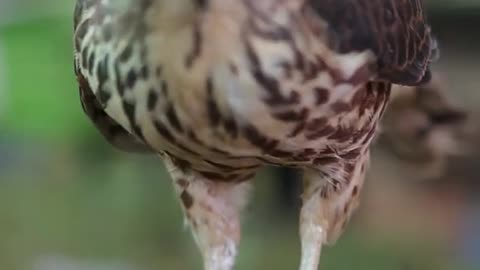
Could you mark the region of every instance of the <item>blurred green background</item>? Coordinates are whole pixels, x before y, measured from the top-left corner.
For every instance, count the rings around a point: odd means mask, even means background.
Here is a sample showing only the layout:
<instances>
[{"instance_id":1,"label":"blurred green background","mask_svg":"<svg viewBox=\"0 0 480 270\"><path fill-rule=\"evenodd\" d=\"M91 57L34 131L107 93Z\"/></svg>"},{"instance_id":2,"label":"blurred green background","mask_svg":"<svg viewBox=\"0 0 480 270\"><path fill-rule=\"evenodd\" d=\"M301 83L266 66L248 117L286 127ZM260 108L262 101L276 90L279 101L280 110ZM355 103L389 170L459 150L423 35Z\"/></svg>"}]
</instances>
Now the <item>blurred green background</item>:
<instances>
[{"instance_id":1,"label":"blurred green background","mask_svg":"<svg viewBox=\"0 0 480 270\"><path fill-rule=\"evenodd\" d=\"M52 270L161 269L201 269L200 258L188 231L184 228L180 210L162 164L156 157L130 155L118 152L107 145L84 116L80 106L72 65L72 0L0 0L0 269ZM384 219L363 206L358 217L338 244L326 250L322 257L322 269L366 269L413 270L478 269L467 259L463 259L461 245L441 233L432 233L424 226L419 233L386 226L382 233L368 228L361 219ZM299 249L296 214L288 207L284 208L275 186L275 174L265 170L258 178L254 198L245 216L244 238L241 246L238 269L296 269L299 261ZM429 2L430 17L442 45L442 60L435 68L446 74L454 97L468 108L474 109L480 104L478 68L480 39L478 28L480 21L480 1L433 1ZM407 214L396 217L398 227L415 222Z\"/></svg>"}]
</instances>

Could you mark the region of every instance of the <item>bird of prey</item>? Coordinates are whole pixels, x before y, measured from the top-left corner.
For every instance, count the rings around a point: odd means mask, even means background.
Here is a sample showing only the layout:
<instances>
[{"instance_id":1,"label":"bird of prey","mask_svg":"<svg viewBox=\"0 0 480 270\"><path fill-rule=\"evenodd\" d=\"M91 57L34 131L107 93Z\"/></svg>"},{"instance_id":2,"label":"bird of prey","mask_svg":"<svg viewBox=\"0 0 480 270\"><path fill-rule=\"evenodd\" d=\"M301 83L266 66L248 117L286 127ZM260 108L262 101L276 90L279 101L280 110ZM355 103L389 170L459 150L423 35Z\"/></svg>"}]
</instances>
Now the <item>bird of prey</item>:
<instances>
[{"instance_id":1,"label":"bird of prey","mask_svg":"<svg viewBox=\"0 0 480 270\"><path fill-rule=\"evenodd\" d=\"M75 69L79 84L82 108L107 140L117 147L126 151L159 154L167 167L186 218L203 256L205 270L224 270L233 269L240 239L240 213L247 200L250 181L261 166L272 165L303 169L304 176L300 228L302 256L300 270L317 270L322 246L334 242L343 230L357 205L369 159L369 145L376 132L377 124L387 105L392 84L415 85L430 80L430 64L437 54L437 47L419 0L77 0L74 23Z\"/></svg>"},{"instance_id":2,"label":"bird of prey","mask_svg":"<svg viewBox=\"0 0 480 270\"><path fill-rule=\"evenodd\" d=\"M445 84L440 74L434 73L432 79L429 83L415 87L397 86L392 89L392 94L389 105L381 122L381 136L379 136L380 147L387 149L399 159L410 164L411 170L417 176L410 179L433 179L441 177L447 168L448 160L453 157L467 155L467 138L471 128L468 122L469 115L464 107L454 104L445 91Z\"/></svg>"}]
</instances>

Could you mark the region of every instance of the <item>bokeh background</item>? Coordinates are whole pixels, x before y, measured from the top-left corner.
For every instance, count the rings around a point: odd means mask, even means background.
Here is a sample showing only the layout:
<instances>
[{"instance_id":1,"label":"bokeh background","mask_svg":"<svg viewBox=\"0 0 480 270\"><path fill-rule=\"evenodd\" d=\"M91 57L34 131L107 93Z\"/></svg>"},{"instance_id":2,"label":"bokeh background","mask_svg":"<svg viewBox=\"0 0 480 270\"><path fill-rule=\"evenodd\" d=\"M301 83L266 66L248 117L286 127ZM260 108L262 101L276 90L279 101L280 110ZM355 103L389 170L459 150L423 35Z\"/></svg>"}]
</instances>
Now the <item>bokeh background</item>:
<instances>
[{"instance_id":1,"label":"bokeh background","mask_svg":"<svg viewBox=\"0 0 480 270\"><path fill-rule=\"evenodd\" d=\"M200 257L188 232L184 227L180 210L163 166L156 157L130 155L116 151L100 137L81 110L72 65L72 19L73 0L0 0L0 270L106 270L201 269ZM401 158L379 142L375 147L373 164L363 198L363 203L348 231L334 247L326 249L322 257L322 269L370 269L407 270L480 269L480 140L480 134L475 135L480 101L480 0L432 0L427 2L430 20L441 43L442 59L434 66L444 80L441 84L450 100L471 114L466 128L473 131L461 139L468 142L468 154L447 158L424 178L424 165L421 161ZM244 238L241 246L238 269L297 269L300 255L297 228L298 187L291 183L299 177L290 171L267 169L258 176L253 200L245 214Z\"/></svg>"}]
</instances>

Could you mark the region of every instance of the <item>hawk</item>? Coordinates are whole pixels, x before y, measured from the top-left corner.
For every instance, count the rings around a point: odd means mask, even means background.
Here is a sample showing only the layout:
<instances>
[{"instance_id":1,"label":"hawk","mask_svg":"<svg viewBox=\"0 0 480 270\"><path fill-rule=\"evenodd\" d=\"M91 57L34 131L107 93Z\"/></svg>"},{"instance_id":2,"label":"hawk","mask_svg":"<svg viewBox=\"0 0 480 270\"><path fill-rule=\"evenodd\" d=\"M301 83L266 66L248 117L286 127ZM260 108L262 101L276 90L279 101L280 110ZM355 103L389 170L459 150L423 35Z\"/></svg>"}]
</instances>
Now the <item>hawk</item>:
<instances>
[{"instance_id":1,"label":"hawk","mask_svg":"<svg viewBox=\"0 0 480 270\"><path fill-rule=\"evenodd\" d=\"M471 128L469 124L469 113L463 106L455 104L452 99L447 93L445 87L446 83L440 74L434 73L432 79L429 83L415 87L397 86L393 88L388 108L381 123L381 136L379 136L379 147L388 150L391 154L411 167L410 171L416 176L408 179L436 179L445 175L450 158L464 156L468 154L467 138Z\"/></svg>"},{"instance_id":2,"label":"hawk","mask_svg":"<svg viewBox=\"0 0 480 270\"><path fill-rule=\"evenodd\" d=\"M159 154L170 174L185 216L203 256L206 270L225 270L233 268L241 233L240 213L246 202L251 180L260 168L267 165L282 166L302 169L304 174L300 230L302 247L301 270L317 269L322 246L334 242L344 229L358 202L369 160L369 145L376 132L377 124L387 105L392 84L416 85L430 80L429 66L436 55L437 47L425 18L421 0L77 0L74 18L75 71L80 87L80 96L84 111L107 140L120 149L132 152Z\"/></svg>"}]
</instances>

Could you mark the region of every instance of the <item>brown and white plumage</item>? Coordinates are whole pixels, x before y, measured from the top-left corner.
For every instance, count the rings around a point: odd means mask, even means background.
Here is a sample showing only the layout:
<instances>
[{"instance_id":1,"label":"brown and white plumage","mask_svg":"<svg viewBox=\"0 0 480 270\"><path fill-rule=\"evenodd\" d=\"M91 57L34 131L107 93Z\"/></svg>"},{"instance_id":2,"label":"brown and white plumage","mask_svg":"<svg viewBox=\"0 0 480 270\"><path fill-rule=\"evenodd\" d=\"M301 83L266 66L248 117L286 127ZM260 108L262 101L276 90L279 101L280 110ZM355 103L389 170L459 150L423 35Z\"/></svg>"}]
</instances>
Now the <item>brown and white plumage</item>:
<instances>
[{"instance_id":1,"label":"brown and white plumage","mask_svg":"<svg viewBox=\"0 0 480 270\"><path fill-rule=\"evenodd\" d=\"M377 122L385 110L392 83L414 85L429 79L429 64L435 54L436 49L419 0L378 1L364 0L176 0L78 0L75 15L75 70L79 80L82 104L87 114L106 138L116 146L129 151L160 153L173 179L187 219L203 254L206 270L232 269L240 236L239 212L245 203L248 183L259 168L265 165L287 166L304 169L305 178L300 230L302 241L302 270L317 269L321 246L334 241L341 233L356 206L368 163L369 145L376 131Z\"/></svg>"}]
</instances>

